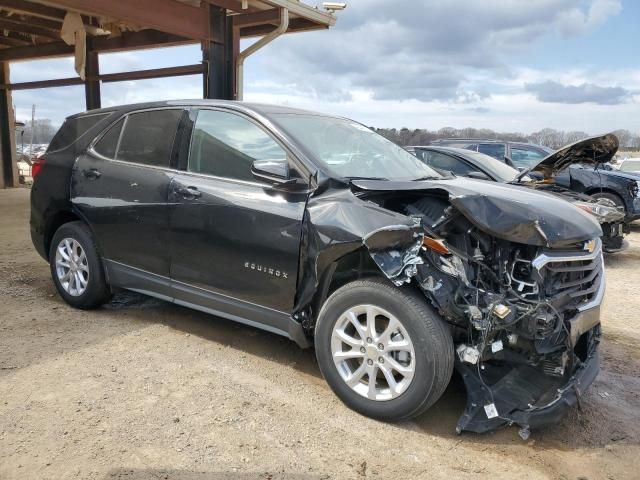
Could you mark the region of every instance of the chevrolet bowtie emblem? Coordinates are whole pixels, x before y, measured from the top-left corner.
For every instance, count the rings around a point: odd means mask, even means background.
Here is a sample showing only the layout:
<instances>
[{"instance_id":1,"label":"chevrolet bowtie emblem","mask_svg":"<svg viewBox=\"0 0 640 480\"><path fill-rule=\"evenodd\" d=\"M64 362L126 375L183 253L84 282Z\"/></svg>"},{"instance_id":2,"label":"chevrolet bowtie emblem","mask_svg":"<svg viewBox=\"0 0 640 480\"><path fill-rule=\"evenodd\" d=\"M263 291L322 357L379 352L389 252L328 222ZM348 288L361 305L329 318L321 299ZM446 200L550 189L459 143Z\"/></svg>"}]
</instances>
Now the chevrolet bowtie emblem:
<instances>
[{"instance_id":1,"label":"chevrolet bowtie emblem","mask_svg":"<svg viewBox=\"0 0 640 480\"><path fill-rule=\"evenodd\" d=\"M589 253L593 253L596 247L596 241L597 240L593 239L586 242L585 242L584 246L584 250L588 251Z\"/></svg>"}]
</instances>

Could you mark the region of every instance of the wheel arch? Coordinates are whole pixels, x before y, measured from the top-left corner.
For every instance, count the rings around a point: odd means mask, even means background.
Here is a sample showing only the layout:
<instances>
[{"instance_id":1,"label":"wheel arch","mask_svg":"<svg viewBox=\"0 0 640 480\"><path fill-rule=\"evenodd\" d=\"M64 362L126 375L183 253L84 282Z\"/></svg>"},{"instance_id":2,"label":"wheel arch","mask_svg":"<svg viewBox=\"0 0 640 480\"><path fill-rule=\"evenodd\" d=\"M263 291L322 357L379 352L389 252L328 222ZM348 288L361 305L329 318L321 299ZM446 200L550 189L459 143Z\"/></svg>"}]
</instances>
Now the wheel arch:
<instances>
[{"instance_id":1,"label":"wheel arch","mask_svg":"<svg viewBox=\"0 0 640 480\"><path fill-rule=\"evenodd\" d=\"M363 247L342 256L335 260L326 268L321 277L311 303L311 322L308 331L311 335L315 330L315 324L322 307L331 294L344 285L353 281L368 278L376 278L387 279L373 260L367 248Z\"/></svg>"},{"instance_id":2,"label":"wheel arch","mask_svg":"<svg viewBox=\"0 0 640 480\"><path fill-rule=\"evenodd\" d=\"M621 202L621 203L625 208L626 210L630 209L628 203L624 196L615 190L607 187L593 187L584 191L585 194L590 195L601 193L606 193L614 196L618 198Z\"/></svg>"}]
</instances>

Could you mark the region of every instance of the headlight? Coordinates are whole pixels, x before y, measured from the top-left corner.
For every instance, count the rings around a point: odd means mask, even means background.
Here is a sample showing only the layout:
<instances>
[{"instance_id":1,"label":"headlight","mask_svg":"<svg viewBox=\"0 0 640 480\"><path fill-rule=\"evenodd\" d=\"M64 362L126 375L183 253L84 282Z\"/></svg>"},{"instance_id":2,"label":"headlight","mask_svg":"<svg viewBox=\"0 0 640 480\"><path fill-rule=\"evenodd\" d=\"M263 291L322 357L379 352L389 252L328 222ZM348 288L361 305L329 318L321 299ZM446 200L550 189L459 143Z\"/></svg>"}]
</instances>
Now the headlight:
<instances>
[{"instance_id":1,"label":"headlight","mask_svg":"<svg viewBox=\"0 0 640 480\"><path fill-rule=\"evenodd\" d=\"M620 211L615 207L606 206L598 203L593 203L578 201L573 203L574 205L596 217L599 222L600 223L612 222L624 219L624 213Z\"/></svg>"},{"instance_id":2,"label":"headlight","mask_svg":"<svg viewBox=\"0 0 640 480\"><path fill-rule=\"evenodd\" d=\"M635 197L639 197L640 195L640 181L636 181L635 184L636 185L632 187L632 195Z\"/></svg>"}]
</instances>

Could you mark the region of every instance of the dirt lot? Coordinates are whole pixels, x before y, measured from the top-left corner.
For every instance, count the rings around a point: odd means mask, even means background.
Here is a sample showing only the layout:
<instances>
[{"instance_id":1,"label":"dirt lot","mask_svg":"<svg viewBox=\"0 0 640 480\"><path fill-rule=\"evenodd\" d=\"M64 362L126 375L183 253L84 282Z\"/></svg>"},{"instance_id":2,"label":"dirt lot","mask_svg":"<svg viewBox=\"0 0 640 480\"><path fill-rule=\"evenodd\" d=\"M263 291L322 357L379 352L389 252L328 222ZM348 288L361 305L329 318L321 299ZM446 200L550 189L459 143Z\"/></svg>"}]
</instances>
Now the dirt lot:
<instances>
[{"instance_id":1,"label":"dirt lot","mask_svg":"<svg viewBox=\"0 0 640 480\"><path fill-rule=\"evenodd\" d=\"M625 479L640 478L640 224L630 237L630 250L607 258L608 283L603 322L605 328L603 370L583 401L581 411L576 410L559 425L533 434L527 442L522 441L513 427L488 435L454 434L455 422L464 405L463 387L455 381L434 408L416 421L389 425L367 419L343 407L322 380L312 350L303 351L285 339L190 310L138 296L119 294L109 306L90 313L68 308L55 293L46 263L33 251L28 232L28 190L0 190L0 424L0 479L57 478L106 479L333 479L392 478Z\"/></svg>"}]
</instances>

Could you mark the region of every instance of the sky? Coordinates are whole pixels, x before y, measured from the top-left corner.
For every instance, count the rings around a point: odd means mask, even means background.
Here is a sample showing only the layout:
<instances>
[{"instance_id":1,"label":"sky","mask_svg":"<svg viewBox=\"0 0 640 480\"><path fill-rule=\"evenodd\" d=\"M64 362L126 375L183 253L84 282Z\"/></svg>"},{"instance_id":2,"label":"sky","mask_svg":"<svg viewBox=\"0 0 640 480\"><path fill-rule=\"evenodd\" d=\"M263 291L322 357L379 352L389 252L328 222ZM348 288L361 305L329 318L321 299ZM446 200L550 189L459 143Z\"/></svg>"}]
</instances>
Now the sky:
<instances>
[{"instance_id":1,"label":"sky","mask_svg":"<svg viewBox=\"0 0 640 480\"><path fill-rule=\"evenodd\" d=\"M347 9L337 13L338 21L330 30L285 35L250 57L245 64L245 100L293 106L348 117L378 128L415 128L470 127L528 133L547 127L595 134L623 128L640 134L640 23L640 1L632 0L347 0ZM202 98L202 81L200 76L102 84L103 106L152 100ZM78 86L14 92L13 99L19 121L30 118L32 104L36 104L36 118L49 118L58 125L66 116L84 110L84 87ZM199 45L100 55L100 73L192 64L202 60ZM15 82L75 76L72 58L12 63L11 80Z\"/></svg>"}]
</instances>

